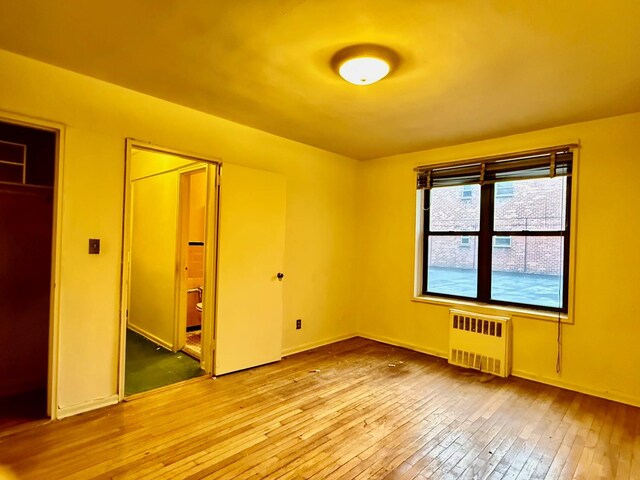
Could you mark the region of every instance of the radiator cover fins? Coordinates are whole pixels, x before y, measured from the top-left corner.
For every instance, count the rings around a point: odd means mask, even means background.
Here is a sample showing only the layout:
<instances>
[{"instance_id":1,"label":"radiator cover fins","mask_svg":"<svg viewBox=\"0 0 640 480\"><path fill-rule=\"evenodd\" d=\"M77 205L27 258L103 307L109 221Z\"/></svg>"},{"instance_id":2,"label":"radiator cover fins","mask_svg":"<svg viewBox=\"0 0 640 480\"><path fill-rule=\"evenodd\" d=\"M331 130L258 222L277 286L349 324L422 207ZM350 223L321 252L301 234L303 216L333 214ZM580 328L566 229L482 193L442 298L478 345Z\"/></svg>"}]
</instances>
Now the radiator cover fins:
<instances>
[{"instance_id":1,"label":"radiator cover fins","mask_svg":"<svg viewBox=\"0 0 640 480\"><path fill-rule=\"evenodd\" d=\"M503 377L509 376L511 372L511 318L451 309L450 313L449 360L450 364L473 369Z\"/></svg>"}]
</instances>

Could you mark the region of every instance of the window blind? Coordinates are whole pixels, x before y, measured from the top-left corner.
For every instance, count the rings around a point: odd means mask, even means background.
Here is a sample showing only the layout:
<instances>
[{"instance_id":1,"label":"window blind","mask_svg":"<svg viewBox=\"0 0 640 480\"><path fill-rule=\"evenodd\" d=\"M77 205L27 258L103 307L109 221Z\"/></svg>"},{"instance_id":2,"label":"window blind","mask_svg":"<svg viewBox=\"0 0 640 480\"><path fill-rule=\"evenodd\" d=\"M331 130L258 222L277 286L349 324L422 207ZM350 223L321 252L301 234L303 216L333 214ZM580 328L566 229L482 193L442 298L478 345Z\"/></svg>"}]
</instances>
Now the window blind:
<instances>
[{"instance_id":1,"label":"window blind","mask_svg":"<svg viewBox=\"0 0 640 480\"><path fill-rule=\"evenodd\" d=\"M548 177L567 176L572 174L573 151L578 145L571 144L517 153L473 159L451 163L417 167L417 189L428 189L440 187L490 183Z\"/></svg>"}]
</instances>

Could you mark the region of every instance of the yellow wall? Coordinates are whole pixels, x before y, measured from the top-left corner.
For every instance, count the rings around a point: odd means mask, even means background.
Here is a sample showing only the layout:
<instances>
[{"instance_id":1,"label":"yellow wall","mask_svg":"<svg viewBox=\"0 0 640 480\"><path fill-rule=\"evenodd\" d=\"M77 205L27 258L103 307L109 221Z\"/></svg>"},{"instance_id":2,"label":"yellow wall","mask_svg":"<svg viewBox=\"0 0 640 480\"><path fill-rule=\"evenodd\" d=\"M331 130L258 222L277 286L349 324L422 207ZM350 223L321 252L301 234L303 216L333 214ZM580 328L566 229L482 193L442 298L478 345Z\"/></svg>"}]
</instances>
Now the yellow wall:
<instances>
[{"instance_id":1,"label":"yellow wall","mask_svg":"<svg viewBox=\"0 0 640 480\"><path fill-rule=\"evenodd\" d=\"M133 148L130 161L132 224L131 235L131 269L128 325L132 329L171 350L178 350L180 341L175 335L176 295L175 297L177 251L180 169L195 165L197 162L173 155ZM195 174L200 180L198 201L204 204L206 197L206 182L205 173ZM201 272L197 285L202 285Z\"/></svg>"},{"instance_id":2,"label":"yellow wall","mask_svg":"<svg viewBox=\"0 0 640 480\"><path fill-rule=\"evenodd\" d=\"M63 187L60 303L59 405L68 411L91 405L116 393L118 357L120 274L124 172L124 143L127 136L176 149L219 158L226 162L282 173L287 181L283 348L287 352L347 335L355 331L353 304L355 233L355 185L357 161L281 138L145 95L0 50L0 108L5 111L66 124ZM87 238L102 238L101 255L87 255ZM296 332L294 323L296 318L303 318L304 328Z\"/></svg>"},{"instance_id":3,"label":"yellow wall","mask_svg":"<svg viewBox=\"0 0 640 480\"><path fill-rule=\"evenodd\" d=\"M177 343L175 338L176 296L176 268L178 257L179 174L176 170L132 181L131 194L132 213L131 224L131 254L129 308L128 324L132 329L171 350L177 350ZM137 158L133 156L132 165L136 163Z\"/></svg>"},{"instance_id":4,"label":"yellow wall","mask_svg":"<svg viewBox=\"0 0 640 480\"><path fill-rule=\"evenodd\" d=\"M132 181L156 174L194 165L198 163L175 155L170 155L155 151L150 151L132 148L130 171L130 176Z\"/></svg>"},{"instance_id":5,"label":"yellow wall","mask_svg":"<svg viewBox=\"0 0 640 480\"><path fill-rule=\"evenodd\" d=\"M412 302L415 223L415 174L412 169L418 165L510 152L580 141L578 173L578 200L573 212L577 217L577 235L574 324L563 326L563 358L561 375L556 375L556 323L520 317L514 317L513 369L514 374L640 405L640 349L638 345L638 290L640 283L640 223L638 187L640 176L640 113L502 138L375 160L361 164L359 175L358 206L358 331L365 335L440 355L446 355L448 338L448 306Z\"/></svg>"},{"instance_id":6,"label":"yellow wall","mask_svg":"<svg viewBox=\"0 0 640 480\"><path fill-rule=\"evenodd\" d=\"M5 111L66 124L63 187L60 304L59 406L70 409L116 393L118 355L120 268L125 137L132 137L172 148L217 157L226 162L278 172L285 176L287 185L283 348L290 352L356 332L442 355L447 349L447 307L411 302L413 273L415 198L414 165L500 153L581 140L583 146L580 152L575 324L563 327L563 375L555 375L556 327L550 322L521 318L514 319L514 372L640 405L640 349L636 346L638 316L634 303L640 278L640 250L635 247L640 236L639 200L636 181L640 176L640 114L636 114L361 163L55 67L0 50L0 108ZM87 238L102 238L101 255L87 255ZM303 318L303 330L294 330L294 319Z\"/></svg>"}]
</instances>

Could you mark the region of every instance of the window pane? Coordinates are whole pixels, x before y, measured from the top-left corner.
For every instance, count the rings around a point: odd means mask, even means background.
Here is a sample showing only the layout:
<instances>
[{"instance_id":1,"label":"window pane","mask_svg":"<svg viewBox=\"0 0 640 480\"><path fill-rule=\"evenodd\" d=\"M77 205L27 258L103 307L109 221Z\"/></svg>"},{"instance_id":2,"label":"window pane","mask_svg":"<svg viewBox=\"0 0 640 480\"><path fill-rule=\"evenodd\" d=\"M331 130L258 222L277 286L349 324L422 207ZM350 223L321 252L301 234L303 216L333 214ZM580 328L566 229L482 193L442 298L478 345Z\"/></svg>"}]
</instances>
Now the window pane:
<instances>
[{"instance_id":1,"label":"window pane","mask_svg":"<svg viewBox=\"0 0 640 480\"><path fill-rule=\"evenodd\" d=\"M477 263L478 241L477 236L431 236L429 240L428 256L427 291L431 293L437 293L468 297L477 297Z\"/></svg>"},{"instance_id":2,"label":"window pane","mask_svg":"<svg viewBox=\"0 0 640 480\"><path fill-rule=\"evenodd\" d=\"M514 186L513 182L499 182L495 184L495 194L496 198L499 197L509 197L513 196Z\"/></svg>"},{"instance_id":3,"label":"window pane","mask_svg":"<svg viewBox=\"0 0 640 480\"><path fill-rule=\"evenodd\" d=\"M492 269L491 299L530 305L550 307L561 307L563 284L563 237L547 237L513 236L511 240L511 248L505 248L496 246L494 238Z\"/></svg>"},{"instance_id":4,"label":"window pane","mask_svg":"<svg viewBox=\"0 0 640 480\"><path fill-rule=\"evenodd\" d=\"M509 236L494 236L493 239L493 245L494 247L503 248L510 248L511 246L511 237Z\"/></svg>"},{"instance_id":5,"label":"window pane","mask_svg":"<svg viewBox=\"0 0 640 480\"><path fill-rule=\"evenodd\" d=\"M495 231L518 231L527 230L534 231L557 230L565 230L566 196L566 177L559 177L506 182L511 188L499 187L500 183L496 183L494 209L495 213L494 226ZM510 195L504 194L510 190Z\"/></svg>"},{"instance_id":6,"label":"window pane","mask_svg":"<svg viewBox=\"0 0 640 480\"><path fill-rule=\"evenodd\" d=\"M468 185L466 186L445 187L435 188L430 191L430 231L475 231L479 230L480 213L480 185Z\"/></svg>"}]
</instances>

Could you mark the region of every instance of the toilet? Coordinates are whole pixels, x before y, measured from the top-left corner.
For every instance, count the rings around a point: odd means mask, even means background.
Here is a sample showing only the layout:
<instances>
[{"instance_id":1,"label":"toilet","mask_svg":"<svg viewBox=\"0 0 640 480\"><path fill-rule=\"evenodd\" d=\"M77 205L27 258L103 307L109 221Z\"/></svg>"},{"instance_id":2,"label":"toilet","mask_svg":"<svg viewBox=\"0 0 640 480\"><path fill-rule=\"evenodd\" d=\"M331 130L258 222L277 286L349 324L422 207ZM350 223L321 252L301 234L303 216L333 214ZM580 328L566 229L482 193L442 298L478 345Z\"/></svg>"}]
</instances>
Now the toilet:
<instances>
[{"instance_id":1,"label":"toilet","mask_svg":"<svg viewBox=\"0 0 640 480\"><path fill-rule=\"evenodd\" d=\"M195 290L197 290L198 294L198 298L201 300L197 303L196 304L196 310L200 312L202 312L202 287L196 287Z\"/></svg>"},{"instance_id":2,"label":"toilet","mask_svg":"<svg viewBox=\"0 0 640 480\"><path fill-rule=\"evenodd\" d=\"M198 286L197 289L199 296L200 302L196 303L196 309L198 312L202 312L202 304L203 306L202 299L203 290L202 286Z\"/></svg>"},{"instance_id":3,"label":"toilet","mask_svg":"<svg viewBox=\"0 0 640 480\"><path fill-rule=\"evenodd\" d=\"M187 294L197 294L197 296L190 296L188 301L187 312L187 330L194 330L200 328L203 308L202 287L198 286L187 290Z\"/></svg>"}]
</instances>

